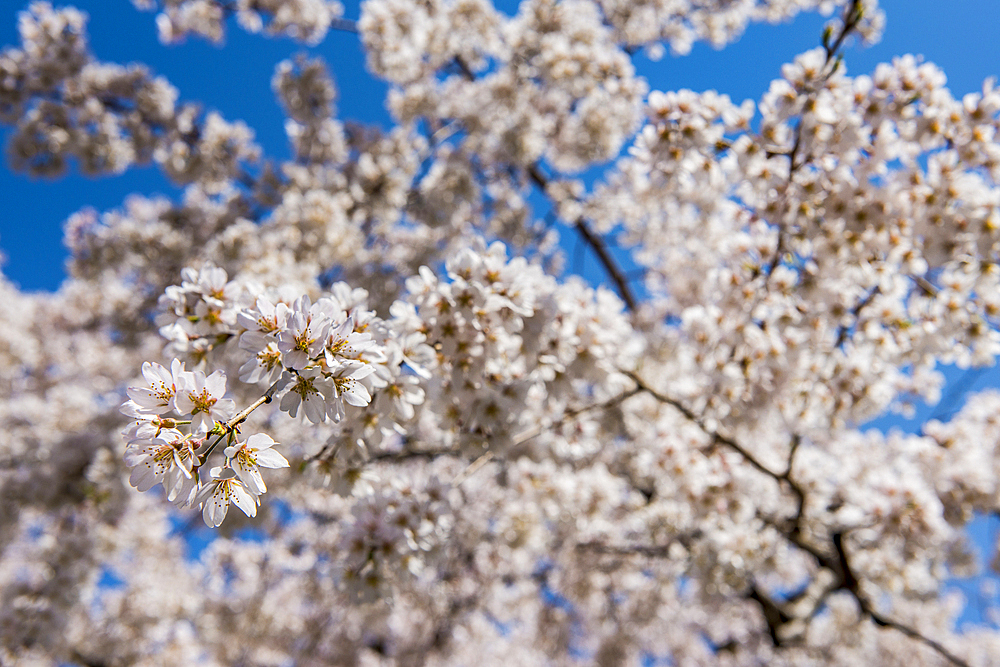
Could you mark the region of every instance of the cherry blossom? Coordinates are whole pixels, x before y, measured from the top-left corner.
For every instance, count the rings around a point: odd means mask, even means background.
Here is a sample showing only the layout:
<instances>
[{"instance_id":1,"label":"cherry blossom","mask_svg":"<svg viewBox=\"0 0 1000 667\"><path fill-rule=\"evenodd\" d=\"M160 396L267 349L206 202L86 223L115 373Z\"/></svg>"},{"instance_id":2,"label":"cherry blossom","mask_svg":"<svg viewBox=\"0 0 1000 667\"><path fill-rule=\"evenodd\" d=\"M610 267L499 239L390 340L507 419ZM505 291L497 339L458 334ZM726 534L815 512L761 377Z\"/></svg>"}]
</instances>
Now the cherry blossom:
<instances>
[{"instance_id":1,"label":"cherry blossom","mask_svg":"<svg viewBox=\"0 0 1000 667\"><path fill-rule=\"evenodd\" d=\"M158 363L145 362L142 367L142 374L148 384L148 388L138 387L129 387L128 394L134 403L136 414L162 415L174 409L178 385L184 387L190 375L184 371L184 363L175 358L171 363L171 367L169 371Z\"/></svg>"},{"instance_id":2,"label":"cherry blossom","mask_svg":"<svg viewBox=\"0 0 1000 667\"><path fill-rule=\"evenodd\" d=\"M259 470L260 467L271 468L289 467L288 461L279 453L271 449L276 443L267 434L257 433L252 435L243 443L227 447L225 451L226 458L231 459L238 477L251 493L258 496L266 492L266 487Z\"/></svg>"},{"instance_id":3,"label":"cherry blossom","mask_svg":"<svg viewBox=\"0 0 1000 667\"><path fill-rule=\"evenodd\" d=\"M290 417L296 417L300 406L302 407L304 416L310 421L317 424L325 421L327 409L326 405L327 397L332 390L331 383L317 369L308 369L296 373L293 382L281 400L280 409L288 413Z\"/></svg>"},{"instance_id":4,"label":"cherry blossom","mask_svg":"<svg viewBox=\"0 0 1000 667\"><path fill-rule=\"evenodd\" d=\"M319 307L312 307L309 298L304 296L296 301L290 314L288 327L278 332L278 347L283 354L283 363L288 369L305 369L324 348L324 343L331 324L330 320Z\"/></svg>"},{"instance_id":5,"label":"cherry blossom","mask_svg":"<svg viewBox=\"0 0 1000 667\"><path fill-rule=\"evenodd\" d=\"M161 482L169 501L184 505L191 501L193 492L198 488L194 470L198 461L197 449L202 442L189 437L174 429L162 429L151 439L136 438L130 441L124 455L125 464L132 469L128 482L139 491L146 491Z\"/></svg>"},{"instance_id":6,"label":"cherry blossom","mask_svg":"<svg viewBox=\"0 0 1000 667\"><path fill-rule=\"evenodd\" d=\"M216 467L210 471L211 481L204 486L195 498L195 502L200 502L203 508L202 513L206 525L213 528L221 525L227 515L230 504L234 504L245 514L250 517L256 516L258 500L248 489L233 469Z\"/></svg>"},{"instance_id":7,"label":"cherry blossom","mask_svg":"<svg viewBox=\"0 0 1000 667\"><path fill-rule=\"evenodd\" d=\"M224 398L226 391L226 374L219 370L206 377L202 371L194 371L186 377L183 387L178 389L174 402L179 413L191 415L191 427L194 433L203 434L213 429L217 421L225 421L235 413L235 404L233 399Z\"/></svg>"},{"instance_id":8,"label":"cherry blossom","mask_svg":"<svg viewBox=\"0 0 1000 667\"><path fill-rule=\"evenodd\" d=\"M147 67L102 62L91 52L83 12L35 1L17 18L20 43L0 51L0 121L11 128L6 152L13 168L34 176L109 175L148 165L179 186L171 197L134 195L108 211L81 210L66 221L67 279L55 293L29 293L0 280L0 664L464 665L471 664L993 665L1000 650L995 553L977 554L969 530L1000 514L1000 394L943 375L990 367L1000 355L1000 91L990 79L976 92L955 96L938 66L911 55L859 71L854 49L892 28L874 0L528 0L500 9L487 0L366 0L354 22L328 0L136 0L165 44L202 37L220 45L228 29L322 46L278 64L270 81L290 149L258 144L250 126L199 104ZM697 41L723 48L759 22L781 22L808 10L830 20L750 101L707 90L651 90L636 63L688 52ZM359 125L338 109L337 74L350 65L326 37L332 29L362 45L370 72L385 83L387 119L380 127ZM872 420L897 413L916 417L913 429L879 431Z\"/></svg>"}]
</instances>

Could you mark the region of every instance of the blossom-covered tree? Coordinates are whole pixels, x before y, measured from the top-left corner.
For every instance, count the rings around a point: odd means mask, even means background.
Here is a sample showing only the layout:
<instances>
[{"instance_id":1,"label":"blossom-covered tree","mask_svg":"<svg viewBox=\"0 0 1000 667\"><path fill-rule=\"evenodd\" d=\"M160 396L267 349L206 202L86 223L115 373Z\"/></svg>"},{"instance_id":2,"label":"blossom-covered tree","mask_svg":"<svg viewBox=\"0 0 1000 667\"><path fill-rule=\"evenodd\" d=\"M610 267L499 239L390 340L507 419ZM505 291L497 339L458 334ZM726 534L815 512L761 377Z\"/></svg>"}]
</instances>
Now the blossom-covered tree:
<instances>
[{"instance_id":1,"label":"blossom-covered tree","mask_svg":"<svg viewBox=\"0 0 1000 667\"><path fill-rule=\"evenodd\" d=\"M866 75L848 76L841 52L848 40L876 40L883 22L875 0L524 0L510 17L483 0L365 0L355 24L334 0L132 0L153 12L163 42L244 29L318 44L330 29L357 31L373 73L390 84L391 129L347 127L335 115L336 90L324 62L307 56L280 64L271 84L286 113L291 159L265 156L248 126L183 101L173 85L142 67L99 63L89 52L83 14L37 1L19 15L21 43L0 53L0 121L13 127L7 152L14 168L34 175L109 174L152 163L185 189L181 201L131 196L118 211L78 213L65 223L70 275L55 294L29 294L0 281L0 665L710 664L996 665L1000 642L996 627L955 630L963 605L945 585L974 567L966 528L973 516L1000 512L1000 393L981 392L947 422L927 421L915 435L864 429L877 416L940 396L939 364L990 365L1000 353L1000 92L988 81L980 93L954 99L936 67L905 56ZM723 47L754 21L781 21L807 9L833 16L817 47L793 59L759 102L736 103L713 92L651 91L632 65L636 53L685 52L699 39ZM601 286L561 271L559 236L577 235L599 261ZM201 554L189 555L191 534L202 521L217 531Z\"/></svg>"}]
</instances>

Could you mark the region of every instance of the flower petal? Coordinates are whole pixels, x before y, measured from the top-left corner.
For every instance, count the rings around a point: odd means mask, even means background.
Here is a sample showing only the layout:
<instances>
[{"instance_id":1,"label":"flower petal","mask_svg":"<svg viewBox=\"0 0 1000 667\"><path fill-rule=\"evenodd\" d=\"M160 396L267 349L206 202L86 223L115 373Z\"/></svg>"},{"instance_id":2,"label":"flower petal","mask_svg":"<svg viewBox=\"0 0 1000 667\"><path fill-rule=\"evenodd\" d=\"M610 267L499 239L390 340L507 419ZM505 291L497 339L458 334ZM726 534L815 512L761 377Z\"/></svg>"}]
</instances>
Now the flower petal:
<instances>
[{"instance_id":1,"label":"flower petal","mask_svg":"<svg viewBox=\"0 0 1000 667\"><path fill-rule=\"evenodd\" d=\"M268 468L280 468L289 467L288 461L279 453L272 449L267 449L256 452L257 466Z\"/></svg>"},{"instance_id":2,"label":"flower petal","mask_svg":"<svg viewBox=\"0 0 1000 667\"><path fill-rule=\"evenodd\" d=\"M229 483L231 492L230 496L233 503L250 518L256 516L257 504L256 498L248 492L246 488L239 482L231 481Z\"/></svg>"}]
</instances>

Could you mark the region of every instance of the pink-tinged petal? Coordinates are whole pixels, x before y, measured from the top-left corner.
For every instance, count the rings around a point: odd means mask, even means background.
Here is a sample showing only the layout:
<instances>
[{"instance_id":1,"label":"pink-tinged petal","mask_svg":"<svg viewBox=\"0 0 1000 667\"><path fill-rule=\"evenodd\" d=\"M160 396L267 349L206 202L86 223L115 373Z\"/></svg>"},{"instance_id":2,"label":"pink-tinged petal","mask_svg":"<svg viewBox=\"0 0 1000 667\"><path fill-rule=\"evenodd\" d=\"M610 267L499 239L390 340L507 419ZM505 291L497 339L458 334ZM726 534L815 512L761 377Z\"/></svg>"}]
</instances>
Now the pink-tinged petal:
<instances>
[{"instance_id":1,"label":"pink-tinged petal","mask_svg":"<svg viewBox=\"0 0 1000 667\"><path fill-rule=\"evenodd\" d=\"M187 478L191 480L192 476L187 467L186 463L182 460L179 452L175 448L172 452L174 461L181 474Z\"/></svg>"},{"instance_id":2,"label":"pink-tinged petal","mask_svg":"<svg viewBox=\"0 0 1000 667\"><path fill-rule=\"evenodd\" d=\"M242 474L240 477L249 492L257 496L265 494L267 489L258 467L254 466L246 472L246 479Z\"/></svg>"},{"instance_id":3,"label":"pink-tinged petal","mask_svg":"<svg viewBox=\"0 0 1000 667\"><path fill-rule=\"evenodd\" d=\"M149 417L141 412L141 407L132 400L128 400L121 405L119 409L120 413L131 418L135 419L143 417Z\"/></svg>"},{"instance_id":4,"label":"pink-tinged petal","mask_svg":"<svg viewBox=\"0 0 1000 667\"><path fill-rule=\"evenodd\" d=\"M155 474L151 462L140 465L132 469L129 480L129 484L141 492L145 492L152 488L159 480Z\"/></svg>"},{"instance_id":5,"label":"pink-tinged petal","mask_svg":"<svg viewBox=\"0 0 1000 667\"><path fill-rule=\"evenodd\" d=\"M251 463L249 466L245 460L236 459L232 462L235 471L239 480L255 493L258 494L266 492L266 488L260 491L254 478L255 468ZM259 477L259 472L257 476Z\"/></svg>"},{"instance_id":6,"label":"pink-tinged petal","mask_svg":"<svg viewBox=\"0 0 1000 667\"><path fill-rule=\"evenodd\" d=\"M127 467L132 468L141 464L153 456L156 448L150 445L142 445L136 443L127 447L123 457L124 462Z\"/></svg>"},{"instance_id":7,"label":"pink-tinged petal","mask_svg":"<svg viewBox=\"0 0 1000 667\"><path fill-rule=\"evenodd\" d=\"M203 436L214 427L215 421L207 414L203 412L200 412L192 416L191 427L193 433L199 436Z\"/></svg>"},{"instance_id":8,"label":"pink-tinged petal","mask_svg":"<svg viewBox=\"0 0 1000 667\"><path fill-rule=\"evenodd\" d=\"M335 423L339 423L345 415L343 401L339 396L330 402L328 406L328 414Z\"/></svg>"},{"instance_id":9,"label":"pink-tinged petal","mask_svg":"<svg viewBox=\"0 0 1000 667\"><path fill-rule=\"evenodd\" d=\"M194 403L190 397L190 390L186 388L183 391L179 389L174 399L174 405L175 409L179 414L184 415L189 414L194 407Z\"/></svg>"},{"instance_id":10,"label":"pink-tinged petal","mask_svg":"<svg viewBox=\"0 0 1000 667\"><path fill-rule=\"evenodd\" d=\"M186 388L193 378L193 373L185 370L184 367L184 363L180 360L175 358L171 364L171 375L173 379L173 383L178 393L182 388Z\"/></svg>"},{"instance_id":11,"label":"pink-tinged petal","mask_svg":"<svg viewBox=\"0 0 1000 667\"><path fill-rule=\"evenodd\" d=\"M216 415L224 419L231 418L235 413L235 401L232 399L219 399L213 407L213 412L218 414Z\"/></svg>"},{"instance_id":12,"label":"pink-tinged petal","mask_svg":"<svg viewBox=\"0 0 1000 667\"><path fill-rule=\"evenodd\" d=\"M152 362L144 362L142 366L142 375L152 387L156 383L161 383L169 387L173 384L173 379L171 373L164 367L158 363Z\"/></svg>"},{"instance_id":13,"label":"pink-tinged petal","mask_svg":"<svg viewBox=\"0 0 1000 667\"><path fill-rule=\"evenodd\" d=\"M127 438L127 444L132 444L141 441L147 441L157 436L159 429L158 425L150 421L136 421L127 429L122 434Z\"/></svg>"},{"instance_id":14,"label":"pink-tinged petal","mask_svg":"<svg viewBox=\"0 0 1000 667\"><path fill-rule=\"evenodd\" d=\"M376 371L376 367L371 364L362 364L356 369L349 373L348 377L355 379L360 379L368 376Z\"/></svg>"},{"instance_id":15,"label":"pink-tinged petal","mask_svg":"<svg viewBox=\"0 0 1000 667\"><path fill-rule=\"evenodd\" d=\"M189 506L200 490L199 482L197 476L190 478L178 478L177 483L168 491L167 500L181 507Z\"/></svg>"},{"instance_id":16,"label":"pink-tinged petal","mask_svg":"<svg viewBox=\"0 0 1000 667\"><path fill-rule=\"evenodd\" d=\"M257 320L253 311L242 310L237 313L237 323L241 328L248 329L255 329L259 326Z\"/></svg>"},{"instance_id":17,"label":"pink-tinged petal","mask_svg":"<svg viewBox=\"0 0 1000 667\"><path fill-rule=\"evenodd\" d=\"M283 360L284 365L288 368L297 370L305 368L309 362L308 356L303 352L299 350L291 350L284 353Z\"/></svg>"},{"instance_id":18,"label":"pink-tinged petal","mask_svg":"<svg viewBox=\"0 0 1000 667\"><path fill-rule=\"evenodd\" d=\"M288 461L278 452L272 449L264 449L256 453L257 463L258 467L271 468L282 468L289 467Z\"/></svg>"},{"instance_id":19,"label":"pink-tinged petal","mask_svg":"<svg viewBox=\"0 0 1000 667\"><path fill-rule=\"evenodd\" d=\"M256 331L248 331L241 335L239 342L239 348L256 353L264 349L270 342L274 341L274 337L266 335Z\"/></svg>"},{"instance_id":20,"label":"pink-tinged petal","mask_svg":"<svg viewBox=\"0 0 1000 667\"><path fill-rule=\"evenodd\" d=\"M266 486L252 457L242 447L236 454L232 461L237 477L249 488L252 493L259 495L266 492Z\"/></svg>"},{"instance_id":21,"label":"pink-tinged petal","mask_svg":"<svg viewBox=\"0 0 1000 667\"><path fill-rule=\"evenodd\" d=\"M126 391L131 401L138 406L137 411L138 415L157 415L167 413L170 409L168 403L157 396L149 389L138 387L128 387Z\"/></svg>"},{"instance_id":22,"label":"pink-tinged petal","mask_svg":"<svg viewBox=\"0 0 1000 667\"><path fill-rule=\"evenodd\" d=\"M259 380L264 370L258 363L257 357L252 357L239 368L239 379L243 382L254 384Z\"/></svg>"}]
</instances>

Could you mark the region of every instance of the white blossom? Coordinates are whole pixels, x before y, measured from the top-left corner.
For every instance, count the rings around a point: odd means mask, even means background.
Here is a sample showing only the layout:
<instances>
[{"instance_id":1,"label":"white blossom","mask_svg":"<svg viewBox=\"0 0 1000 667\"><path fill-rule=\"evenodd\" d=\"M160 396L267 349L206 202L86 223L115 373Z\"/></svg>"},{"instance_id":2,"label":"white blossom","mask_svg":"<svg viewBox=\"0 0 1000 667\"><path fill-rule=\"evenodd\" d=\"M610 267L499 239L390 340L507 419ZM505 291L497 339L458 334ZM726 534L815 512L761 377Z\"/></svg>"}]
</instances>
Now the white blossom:
<instances>
[{"instance_id":1,"label":"white blossom","mask_svg":"<svg viewBox=\"0 0 1000 667\"><path fill-rule=\"evenodd\" d=\"M211 480L202 487L194 501L201 503L203 519L206 525L212 528L220 526L226 517L230 503L234 504L245 514L249 517L256 516L258 501L256 496L252 494L233 470L229 468L215 467L210 472Z\"/></svg>"},{"instance_id":2,"label":"white blossom","mask_svg":"<svg viewBox=\"0 0 1000 667\"><path fill-rule=\"evenodd\" d=\"M251 493L258 496L266 492L266 487L259 470L260 467L271 468L289 467L288 461L279 453L271 449L276 443L267 434L257 433L248 437L245 442L227 447L224 454L230 459L239 478Z\"/></svg>"},{"instance_id":3,"label":"white blossom","mask_svg":"<svg viewBox=\"0 0 1000 667\"><path fill-rule=\"evenodd\" d=\"M191 428L197 434L203 434L211 430L218 421L227 421L235 412L235 401L223 397L226 392L226 376L223 371L218 370L206 377L202 371L194 371L186 377L183 387L178 388L174 401L178 412L191 415Z\"/></svg>"}]
</instances>

